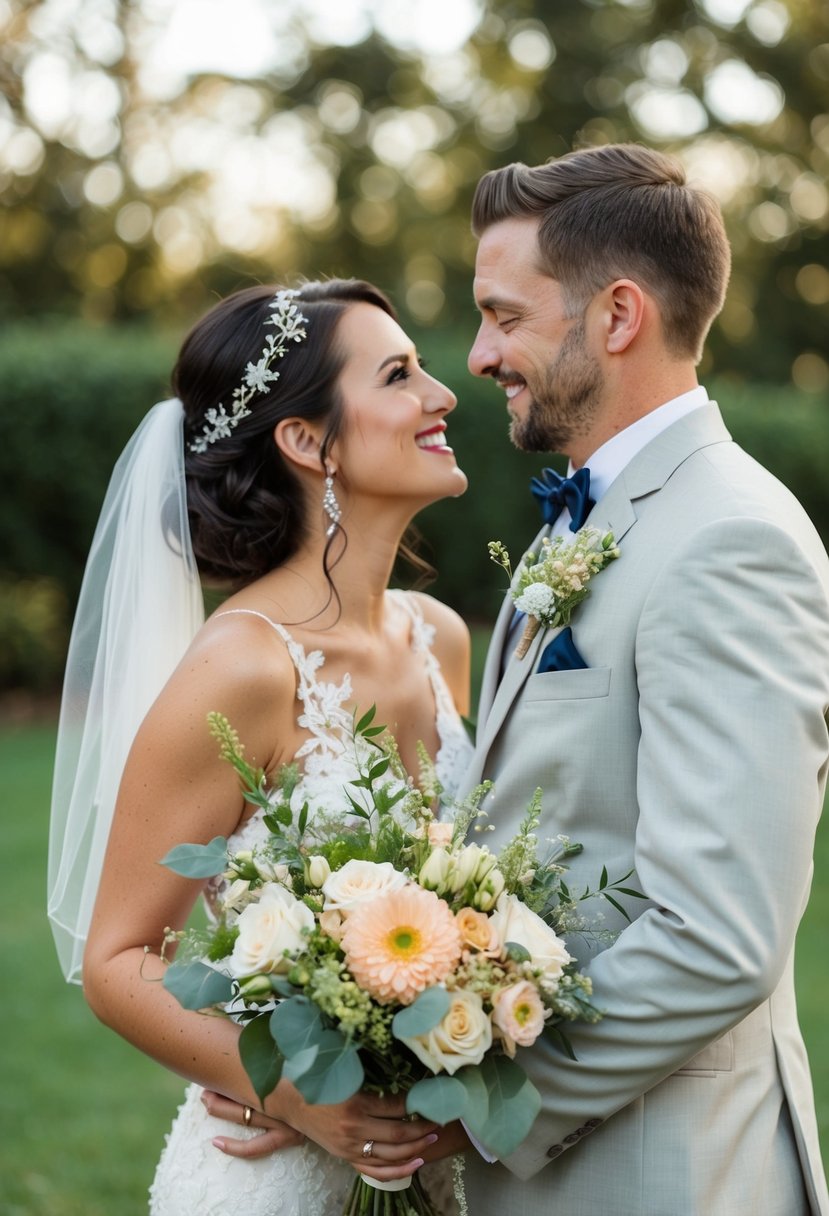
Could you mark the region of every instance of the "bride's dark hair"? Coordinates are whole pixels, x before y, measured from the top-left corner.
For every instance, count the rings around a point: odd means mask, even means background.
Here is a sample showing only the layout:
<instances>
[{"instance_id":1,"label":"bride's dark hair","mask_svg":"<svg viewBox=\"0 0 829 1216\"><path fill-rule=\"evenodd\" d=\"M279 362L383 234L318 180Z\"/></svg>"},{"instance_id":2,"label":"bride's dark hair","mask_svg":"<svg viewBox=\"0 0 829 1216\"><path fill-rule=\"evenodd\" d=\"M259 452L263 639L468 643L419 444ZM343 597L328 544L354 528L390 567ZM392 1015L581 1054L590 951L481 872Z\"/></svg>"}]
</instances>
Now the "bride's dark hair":
<instances>
[{"instance_id":1,"label":"bride's dark hair","mask_svg":"<svg viewBox=\"0 0 829 1216\"><path fill-rule=\"evenodd\" d=\"M322 465L342 423L342 404L336 385L347 355L336 336L338 322L349 306L359 302L375 305L396 320L396 312L383 291L362 280L335 280L304 283L294 300L307 320L305 340L291 345L276 365L280 377L250 402L251 413L229 435L211 444L204 453L191 452L189 444L204 430L207 411L224 402L229 410L234 389L241 384L246 366L260 361L268 331L265 325L277 286L257 286L240 291L222 300L195 325L183 343L172 377L173 390L183 403L185 415L185 465L189 519L193 549L202 576L238 589L292 557L306 536L308 506L299 481L273 440L274 428L281 419L294 417L327 423L320 454Z\"/></svg>"}]
</instances>

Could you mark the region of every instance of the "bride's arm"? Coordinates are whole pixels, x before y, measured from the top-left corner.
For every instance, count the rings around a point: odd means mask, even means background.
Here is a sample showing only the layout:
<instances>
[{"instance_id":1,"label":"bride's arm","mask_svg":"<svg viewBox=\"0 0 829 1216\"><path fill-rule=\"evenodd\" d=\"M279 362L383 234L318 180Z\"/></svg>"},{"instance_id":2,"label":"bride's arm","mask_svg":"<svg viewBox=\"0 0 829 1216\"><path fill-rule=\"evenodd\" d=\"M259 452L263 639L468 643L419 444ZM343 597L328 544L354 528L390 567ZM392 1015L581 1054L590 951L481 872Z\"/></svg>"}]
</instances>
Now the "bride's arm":
<instances>
[{"instance_id":1,"label":"bride's arm","mask_svg":"<svg viewBox=\"0 0 829 1216\"><path fill-rule=\"evenodd\" d=\"M218 757L218 746L209 733L206 718L213 709L225 714L243 741L249 761L270 770L289 757L274 749L274 738L292 742L296 675L282 647L262 647L259 632L213 621L206 626L149 713L136 738L124 772L84 961L84 991L94 1014L138 1048L186 1078L256 1109L262 1109L238 1057L239 1027L229 1020L183 1009L161 983L165 965L158 955L166 927L183 928L203 885L183 878L159 864L159 859L177 844L231 835L245 809L233 768ZM400 1177L416 1168L412 1160L427 1144L432 1125L403 1123L377 1114L403 1114L403 1110L362 1094L337 1107L313 1107L304 1102L294 1087L282 1081L264 1103L265 1112L315 1140L328 1151L363 1168L359 1153L367 1140L377 1141L383 1161L409 1164L375 1165L377 1177Z\"/></svg>"}]
</instances>

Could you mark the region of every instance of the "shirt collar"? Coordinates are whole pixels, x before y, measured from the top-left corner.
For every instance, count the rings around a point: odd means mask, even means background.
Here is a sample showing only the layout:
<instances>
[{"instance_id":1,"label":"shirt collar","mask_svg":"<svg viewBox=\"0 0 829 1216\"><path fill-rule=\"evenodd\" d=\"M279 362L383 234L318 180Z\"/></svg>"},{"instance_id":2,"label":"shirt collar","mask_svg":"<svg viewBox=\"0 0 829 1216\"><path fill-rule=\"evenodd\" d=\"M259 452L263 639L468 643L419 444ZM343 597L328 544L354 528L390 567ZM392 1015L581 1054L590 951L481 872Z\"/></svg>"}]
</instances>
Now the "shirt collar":
<instances>
[{"instance_id":1,"label":"shirt collar","mask_svg":"<svg viewBox=\"0 0 829 1216\"><path fill-rule=\"evenodd\" d=\"M637 420L607 441L589 457L586 463L590 470L590 494L597 503L613 482L638 452L676 421L708 402L708 394L704 387L699 386L663 404ZM571 476L574 469L571 463L567 474Z\"/></svg>"}]
</instances>

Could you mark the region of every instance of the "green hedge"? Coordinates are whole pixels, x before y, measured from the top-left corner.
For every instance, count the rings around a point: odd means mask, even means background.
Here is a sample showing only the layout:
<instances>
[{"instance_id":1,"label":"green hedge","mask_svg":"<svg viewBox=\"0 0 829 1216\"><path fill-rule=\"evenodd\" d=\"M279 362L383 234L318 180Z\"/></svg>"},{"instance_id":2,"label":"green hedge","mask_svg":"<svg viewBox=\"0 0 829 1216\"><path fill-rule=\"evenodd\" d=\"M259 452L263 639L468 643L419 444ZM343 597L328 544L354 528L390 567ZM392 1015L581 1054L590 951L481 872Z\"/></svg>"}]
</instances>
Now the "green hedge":
<instances>
[{"instance_id":1,"label":"green hedge","mask_svg":"<svg viewBox=\"0 0 829 1216\"><path fill-rule=\"evenodd\" d=\"M0 686L49 686L59 679L68 627L94 525L111 467L131 432L152 403L164 396L179 337L135 329L100 329L44 322L36 326L9 327L0 337L0 376L3 432L0 461ZM449 420L449 437L471 484L463 498L433 505L417 520L425 539L424 553L440 571L433 590L471 620L490 621L503 593L503 580L486 556L486 542L497 537L518 553L537 529L537 511L527 491L529 477L550 460L518 453L510 446L503 394L492 385L472 379L465 370L467 335L424 334L422 344L432 372L455 389L460 404ZM719 399L736 439L796 491L824 536L829 539L829 488L823 468L829 448L829 403L785 389L708 382L709 391Z\"/></svg>"}]
</instances>

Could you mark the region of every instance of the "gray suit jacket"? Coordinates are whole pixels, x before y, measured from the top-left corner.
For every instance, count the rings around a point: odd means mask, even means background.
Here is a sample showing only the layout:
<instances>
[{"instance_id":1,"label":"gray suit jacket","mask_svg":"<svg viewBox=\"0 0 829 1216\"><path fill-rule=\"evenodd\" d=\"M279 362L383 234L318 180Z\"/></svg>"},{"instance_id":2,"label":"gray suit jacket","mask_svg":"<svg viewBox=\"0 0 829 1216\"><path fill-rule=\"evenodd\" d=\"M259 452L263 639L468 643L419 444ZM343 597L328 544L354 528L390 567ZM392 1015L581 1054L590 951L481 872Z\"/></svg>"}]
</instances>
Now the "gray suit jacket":
<instances>
[{"instance_id":1,"label":"gray suit jacket","mask_svg":"<svg viewBox=\"0 0 829 1216\"><path fill-rule=\"evenodd\" d=\"M619 932L611 943L572 942L593 980L595 1001L607 1014L596 1026L575 1025L569 1033L578 1061L541 1042L520 1056L542 1095L542 1109L530 1134L506 1162L489 1166L471 1153L467 1170L470 1211L476 1215L641 1216L829 1216L807 1059L797 1024L792 975L792 944L810 889L814 835L822 806L829 750L829 561L818 536L794 497L732 441L713 403L673 424L636 456L590 513L589 524L613 530L622 555L594 580L590 596L573 614L573 637L588 669L537 674L534 667L554 631L540 631L523 661L510 658L502 681L497 677L511 605L504 606L493 636L482 692L476 755L468 786L485 777L496 781L487 805L494 849L510 837L535 787L545 791L540 839L564 833L585 846L567 878L571 889L596 884L603 864L614 878L630 870L647 902L628 900L630 926L605 903L603 927Z\"/></svg>"}]
</instances>

